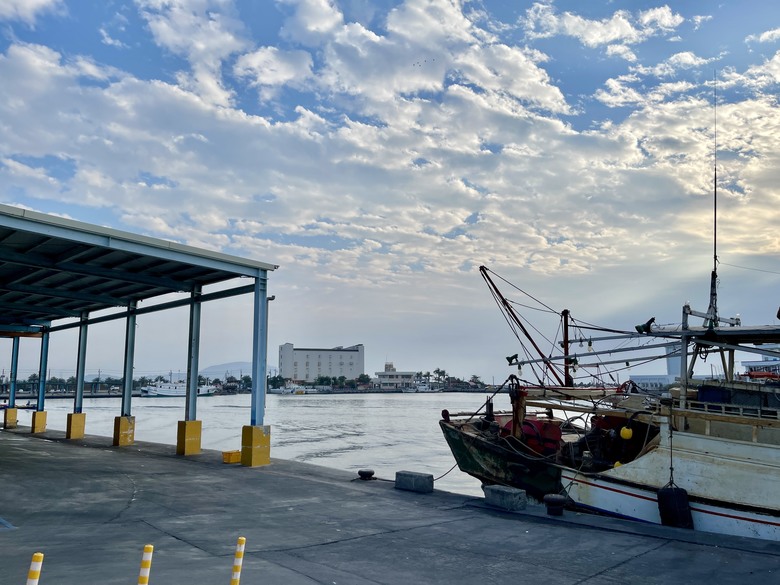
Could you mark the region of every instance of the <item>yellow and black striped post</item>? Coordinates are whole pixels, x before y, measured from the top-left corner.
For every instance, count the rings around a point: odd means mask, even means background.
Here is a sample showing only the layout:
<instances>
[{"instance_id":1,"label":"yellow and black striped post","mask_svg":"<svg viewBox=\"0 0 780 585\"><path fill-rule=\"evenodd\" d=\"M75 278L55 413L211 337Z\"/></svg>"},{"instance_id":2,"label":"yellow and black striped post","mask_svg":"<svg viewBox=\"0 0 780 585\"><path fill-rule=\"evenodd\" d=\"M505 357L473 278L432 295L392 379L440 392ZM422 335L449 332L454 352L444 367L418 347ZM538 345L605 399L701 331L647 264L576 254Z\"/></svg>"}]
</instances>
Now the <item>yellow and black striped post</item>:
<instances>
[{"instance_id":1,"label":"yellow and black striped post","mask_svg":"<svg viewBox=\"0 0 780 585\"><path fill-rule=\"evenodd\" d=\"M138 580L138 585L148 585L154 547L150 544L146 544L144 548Z\"/></svg>"},{"instance_id":2,"label":"yellow and black striped post","mask_svg":"<svg viewBox=\"0 0 780 585\"><path fill-rule=\"evenodd\" d=\"M41 572L44 554L39 552L33 553L32 559L28 573L27 585L38 585Z\"/></svg>"},{"instance_id":3,"label":"yellow and black striped post","mask_svg":"<svg viewBox=\"0 0 780 585\"><path fill-rule=\"evenodd\" d=\"M230 585L239 585L246 541L245 537L239 537L236 548L232 570L232 575Z\"/></svg>"}]
</instances>

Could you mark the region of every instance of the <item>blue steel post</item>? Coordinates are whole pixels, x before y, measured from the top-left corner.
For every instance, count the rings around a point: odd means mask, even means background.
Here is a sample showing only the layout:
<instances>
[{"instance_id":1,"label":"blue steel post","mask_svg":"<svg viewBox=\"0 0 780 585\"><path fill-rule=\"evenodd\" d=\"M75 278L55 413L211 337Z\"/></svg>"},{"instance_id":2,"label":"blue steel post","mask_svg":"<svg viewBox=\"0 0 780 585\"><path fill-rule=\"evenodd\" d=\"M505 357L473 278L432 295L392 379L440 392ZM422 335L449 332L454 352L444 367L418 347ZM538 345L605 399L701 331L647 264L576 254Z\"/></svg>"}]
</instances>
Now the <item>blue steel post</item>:
<instances>
[{"instance_id":1,"label":"blue steel post","mask_svg":"<svg viewBox=\"0 0 780 585\"><path fill-rule=\"evenodd\" d=\"M44 331L41 340L41 344L39 368L39 374L38 393L36 410L40 412L44 410L46 376L46 374L48 359L49 333L48 331Z\"/></svg>"},{"instance_id":2,"label":"blue steel post","mask_svg":"<svg viewBox=\"0 0 780 585\"><path fill-rule=\"evenodd\" d=\"M9 393L9 408L15 408L15 404L17 385L18 362L20 343L20 339L18 336L13 338L12 345L11 370L10 370Z\"/></svg>"},{"instance_id":3,"label":"blue steel post","mask_svg":"<svg viewBox=\"0 0 780 585\"><path fill-rule=\"evenodd\" d=\"M76 383L73 413L82 413L83 407L83 396L85 375L85 371L88 325L87 327L88 313L84 311L81 315L81 321L79 329L76 377Z\"/></svg>"},{"instance_id":4,"label":"blue steel post","mask_svg":"<svg viewBox=\"0 0 780 585\"><path fill-rule=\"evenodd\" d=\"M261 275L255 279L253 323L252 387L251 406L251 426L259 426L264 424L265 398L266 394L267 326L267 271L261 271Z\"/></svg>"},{"instance_id":5,"label":"blue steel post","mask_svg":"<svg viewBox=\"0 0 780 585\"><path fill-rule=\"evenodd\" d=\"M129 303L126 322L124 366L123 387L121 410L121 416L126 417L131 416L131 404L133 384L134 351L136 328L136 316L135 311L137 302L134 300Z\"/></svg>"},{"instance_id":6,"label":"blue steel post","mask_svg":"<svg viewBox=\"0 0 780 585\"><path fill-rule=\"evenodd\" d=\"M197 397L198 393L199 350L201 315L201 303L200 299L202 290L201 286L196 286L191 294L189 330L188 359L185 416L185 421L192 421L196 420Z\"/></svg>"}]
</instances>

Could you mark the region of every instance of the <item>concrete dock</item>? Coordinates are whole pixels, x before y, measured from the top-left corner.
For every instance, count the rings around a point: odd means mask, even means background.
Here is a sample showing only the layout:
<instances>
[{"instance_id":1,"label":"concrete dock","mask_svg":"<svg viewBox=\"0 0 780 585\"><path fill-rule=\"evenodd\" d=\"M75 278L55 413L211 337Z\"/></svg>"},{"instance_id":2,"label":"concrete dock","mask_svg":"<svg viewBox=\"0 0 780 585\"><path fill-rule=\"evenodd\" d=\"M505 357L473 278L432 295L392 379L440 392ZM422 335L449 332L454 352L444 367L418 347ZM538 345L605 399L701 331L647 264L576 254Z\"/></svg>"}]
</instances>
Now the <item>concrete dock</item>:
<instances>
[{"instance_id":1,"label":"concrete dock","mask_svg":"<svg viewBox=\"0 0 780 585\"><path fill-rule=\"evenodd\" d=\"M251 468L223 463L221 452L209 451L188 458L175 456L175 446L144 443L112 448L110 438L94 437L68 442L57 430L34 435L22 428L0 431L0 584L25 584L33 552L45 553L39 585L136 584L144 545L155 545L149 583L196 585L230 584L237 537L247 538L240 582L293 585L472 584L542 583L547 584L594 584L780 583L780 544L744 538L725 537L567 512L562 517L548 516L542 506L534 505L519 513L490 508L483 499L442 492L418 493L396 489L393 478L363 481L356 474L300 463L274 459L270 466Z\"/></svg>"}]
</instances>

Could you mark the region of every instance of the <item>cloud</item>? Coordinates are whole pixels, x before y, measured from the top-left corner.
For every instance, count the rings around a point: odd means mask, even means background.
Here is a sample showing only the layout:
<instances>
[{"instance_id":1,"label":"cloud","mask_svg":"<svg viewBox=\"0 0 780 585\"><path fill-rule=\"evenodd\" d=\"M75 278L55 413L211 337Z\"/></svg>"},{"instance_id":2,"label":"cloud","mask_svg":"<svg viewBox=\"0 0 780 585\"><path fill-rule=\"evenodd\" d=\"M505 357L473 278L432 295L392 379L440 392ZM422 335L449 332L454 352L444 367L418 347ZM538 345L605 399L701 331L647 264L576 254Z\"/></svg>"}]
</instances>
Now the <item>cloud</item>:
<instances>
[{"instance_id":1,"label":"cloud","mask_svg":"<svg viewBox=\"0 0 780 585\"><path fill-rule=\"evenodd\" d=\"M575 37L585 46L593 48L606 45L623 44L631 45L637 44L655 36L668 34L676 29L685 20L678 14L673 13L668 6L651 9L635 15L628 11L621 10L615 12L608 18L597 20L585 18L569 12L557 13L551 4L536 3L528 11L523 21L529 38L547 38L560 35Z\"/></svg>"},{"instance_id":2,"label":"cloud","mask_svg":"<svg viewBox=\"0 0 780 585\"><path fill-rule=\"evenodd\" d=\"M281 31L283 37L306 46L316 46L332 36L332 34L344 24L343 15L332 0L278 0L279 4L293 6L293 14L287 18Z\"/></svg>"},{"instance_id":3,"label":"cloud","mask_svg":"<svg viewBox=\"0 0 780 585\"><path fill-rule=\"evenodd\" d=\"M64 10L62 0L4 0L0 5L0 21L22 21L29 25L34 25L38 16L47 13L56 13Z\"/></svg>"},{"instance_id":4,"label":"cloud","mask_svg":"<svg viewBox=\"0 0 780 585\"><path fill-rule=\"evenodd\" d=\"M262 47L256 51L242 55L238 58L234 67L234 74L240 78L248 78L250 85L260 87L264 98L269 98L275 95L274 89L283 86L296 87L300 88L305 81L311 78L313 61L311 56L308 52L299 50L291 51L282 51L275 47Z\"/></svg>"},{"instance_id":5,"label":"cloud","mask_svg":"<svg viewBox=\"0 0 780 585\"><path fill-rule=\"evenodd\" d=\"M231 105L232 92L224 86L221 76L223 59L247 47L247 42L243 37L243 25L237 16L231 2L227 0L137 0L142 16L146 21L156 43L174 54L185 57L190 63L191 71L178 73L177 80L183 87L197 94L208 103L222 107Z\"/></svg>"},{"instance_id":6,"label":"cloud","mask_svg":"<svg viewBox=\"0 0 780 585\"><path fill-rule=\"evenodd\" d=\"M750 35L746 38L746 42L772 43L777 42L780 38L780 28L776 28L768 31L763 32L758 35Z\"/></svg>"}]
</instances>

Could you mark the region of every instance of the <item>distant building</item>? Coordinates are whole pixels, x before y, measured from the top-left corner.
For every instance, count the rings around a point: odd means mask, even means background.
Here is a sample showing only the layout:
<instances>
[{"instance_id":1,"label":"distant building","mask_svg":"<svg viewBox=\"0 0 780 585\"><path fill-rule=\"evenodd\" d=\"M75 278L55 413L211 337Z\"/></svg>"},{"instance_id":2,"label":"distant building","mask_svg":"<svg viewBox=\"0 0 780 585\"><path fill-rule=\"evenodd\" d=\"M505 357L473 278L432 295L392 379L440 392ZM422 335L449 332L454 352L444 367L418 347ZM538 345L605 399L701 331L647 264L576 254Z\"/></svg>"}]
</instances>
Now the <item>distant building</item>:
<instances>
[{"instance_id":1,"label":"distant building","mask_svg":"<svg viewBox=\"0 0 780 585\"><path fill-rule=\"evenodd\" d=\"M780 378L780 359L765 355L759 360L742 361L741 364L745 369L744 376L750 379L776 379ZM773 344L766 344L761 347L767 350L776 351L780 350L780 346Z\"/></svg>"},{"instance_id":2,"label":"distant building","mask_svg":"<svg viewBox=\"0 0 780 585\"><path fill-rule=\"evenodd\" d=\"M405 372L396 370L392 362L386 362L383 372L376 372L378 386L380 390L390 391L407 389L413 387L415 383L416 372Z\"/></svg>"},{"instance_id":3,"label":"distant building","mask_svg":"<svg viewBox=\"0 0 780 585\"><path fill-rule=\"evenodd\" d=\"M279 346L279 372L284 379L291 380L298 383L313 382L320 376L339 377L343 376L349 380L354 380L364 373L364 348L362 344L346 347L340 346L328 349L314 348L295 348L291 342Z\"/></svg>"},{"instance_id":4,"label":"distant building","mask_svg":"<svg viewBox=\"0 0 780 585\"><path fill-rule=\"evenodd\" d=\"M681 360L680 353L680 344L668 346L666 350L667 356L666 360L667 374L637 375L630 375L630 380L637 384L641 388L652 393L657 393L664 390L670 385L674 384L680 377Z\"/></svg>"}]
</instances>

